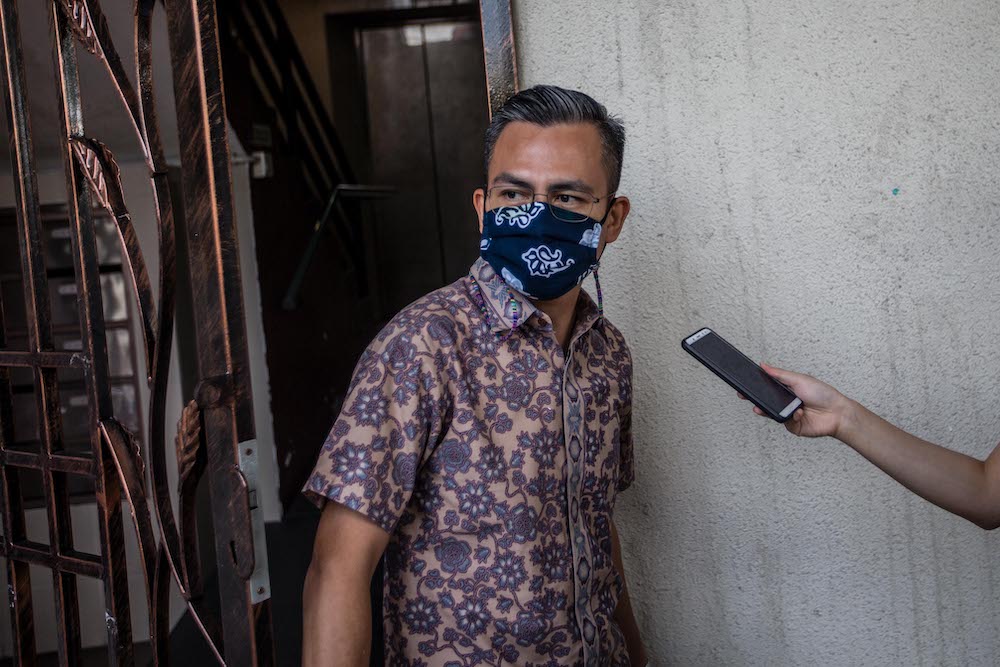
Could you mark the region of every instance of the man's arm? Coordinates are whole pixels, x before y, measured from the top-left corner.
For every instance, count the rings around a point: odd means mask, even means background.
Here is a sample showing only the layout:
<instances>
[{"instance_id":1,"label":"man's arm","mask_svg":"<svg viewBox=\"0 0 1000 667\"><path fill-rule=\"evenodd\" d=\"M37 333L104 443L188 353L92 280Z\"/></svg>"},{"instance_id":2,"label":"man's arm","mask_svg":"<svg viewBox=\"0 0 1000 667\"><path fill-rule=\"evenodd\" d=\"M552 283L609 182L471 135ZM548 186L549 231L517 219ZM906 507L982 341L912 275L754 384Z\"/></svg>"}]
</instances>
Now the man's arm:
<instances>
[{"instance_id":1,"label":"man's arm","mask_svg":"<svg viewBox=\"0 0 1000 667\"><path fill-rule=\"evenodd\" d=\"M645 650L631 606L621 556L620 543L614 521L611 522L612 550L612 556L614 565L622 579L622 589L614 615L614 620L618 624L624 635L632 667L644 667L648 662Z\"/></svg>"},{"instance_id":2,"label":"man's arm","mask_svg":"<svg viewBox=\"0 0 1000 667\"><path fill-rule=\"evenodd\" d=\"M764 370L791 388L803 402L803 406L785 425L790 432L803 437L831 436L845 443L908 489L927 500L988 530L1000 527L1000 446L994 449L985 462L923 440L891 424L858 403L847 398L832 387L812 377L765 365Z\"/></svg>"},{"instance_id":3,"label":"man's arm","mask_svg":"<svg viewBox=\"0 0 1000 667\"><path fill-rule=\"evenodd\" d=\"M336 502L328 502L324 508L317 531L312 560L305 581L303 597L303 666L308 667L326 667L330 666L367 667L369 663L371 638L370 582L390 535L362 515Z\"/></svg>"}]
</instances>

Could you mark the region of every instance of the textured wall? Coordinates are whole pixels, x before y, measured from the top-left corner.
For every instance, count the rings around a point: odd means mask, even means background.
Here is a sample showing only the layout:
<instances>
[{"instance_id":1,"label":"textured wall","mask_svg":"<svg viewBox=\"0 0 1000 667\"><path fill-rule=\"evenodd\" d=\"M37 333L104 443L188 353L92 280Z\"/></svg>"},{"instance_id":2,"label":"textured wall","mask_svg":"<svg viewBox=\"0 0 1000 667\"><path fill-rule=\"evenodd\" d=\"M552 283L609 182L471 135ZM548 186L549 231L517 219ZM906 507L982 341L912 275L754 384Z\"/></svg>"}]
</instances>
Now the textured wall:
<instances>
[{"instance_id":1,"label":"textured wall","mask_svg":"<svg viewBox=\"0 0 1000 667\"><path fill-rule=\"evenodd\" d=\"M679 339L704 325L714 327L753 357L817 374L900 425L945 445L983 458L1000 437L1000 280L998 276L1000 197L1000 6L988 0L959 3L878 0L831 3L751 0L743 2L573 1L514 0L523 85L548 82L585 89L624 117L630 134L622 191L635 206L624 235L608 254L603 274L609 313L630 338L636 361L637 483L620 504L618 518L633 595L655 665L994 665L1000 650L1000 539L913 497L835 440L801 441L750 413L726 387L680 350Z\"/></svg>"}]
</instances>

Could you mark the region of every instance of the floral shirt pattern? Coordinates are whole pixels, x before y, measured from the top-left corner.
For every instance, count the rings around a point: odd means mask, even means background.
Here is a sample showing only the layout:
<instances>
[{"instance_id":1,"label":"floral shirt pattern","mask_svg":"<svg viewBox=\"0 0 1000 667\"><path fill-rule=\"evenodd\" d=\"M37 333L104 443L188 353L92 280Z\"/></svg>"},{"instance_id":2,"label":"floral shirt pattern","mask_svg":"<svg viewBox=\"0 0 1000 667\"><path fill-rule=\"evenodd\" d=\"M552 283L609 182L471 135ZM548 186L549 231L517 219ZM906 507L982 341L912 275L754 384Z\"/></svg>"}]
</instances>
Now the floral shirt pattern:
<instances>
[{"instance_id":1,"label":"floral shirt pattern","mask_svg":"<svg viewBox=\"0 0 1000 667\"><path fill-rule=\"evenodd\" d=\"M458 667L509 664L528 666L629 665L623 636L613 617L623 582L612 561L611 518L617 495L633 481L631 422L632 368L630 353L620 332L601 315L588 294L581 292L568 354L558 344L549 318L514 292L521 313L514 331L510 291L489 265L480 258L468 276L415 302L397 315L362 355L342 411L323 447L304 492L320 506L329 498L363 514L391 535L386 554L384 613L387 665Z\"/></svg>"}]
</instances>

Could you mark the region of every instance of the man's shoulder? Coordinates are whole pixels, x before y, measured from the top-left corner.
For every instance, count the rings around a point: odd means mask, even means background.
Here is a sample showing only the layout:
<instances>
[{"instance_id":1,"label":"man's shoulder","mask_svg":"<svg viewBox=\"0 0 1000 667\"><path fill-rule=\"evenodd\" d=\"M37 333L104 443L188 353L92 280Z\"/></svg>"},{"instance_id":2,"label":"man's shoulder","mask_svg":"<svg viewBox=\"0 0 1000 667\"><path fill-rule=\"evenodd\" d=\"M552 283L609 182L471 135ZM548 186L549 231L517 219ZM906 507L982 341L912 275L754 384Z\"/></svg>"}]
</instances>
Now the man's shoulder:
<instances>
[{"instance_id":1,"label":"man's shoulder","mask_svg":"<svg viewBox=\"0 0 1000 667\"><path fill-rule=\"evenodd\" d=\"M460 329L457 325L468 321L471 306L465 277L458 281L427 294L400 310L385 326L372 342L371 349L382 349L393 341L402 339L424 351L456 344Z\"/></svg>"},{"instance_id":2,"label":"man's shoulder","mask_svg":"<svg viewBox=\"0 0 1000 667\"><path fill-rule=\"evenodd\" d=\"M608 344L614 349L624 354L627 358L631 359L631 352L627 341L624 335L618 327L608 318L605 316L601 318L601 330Z\"/></svg>"}]
</instances>

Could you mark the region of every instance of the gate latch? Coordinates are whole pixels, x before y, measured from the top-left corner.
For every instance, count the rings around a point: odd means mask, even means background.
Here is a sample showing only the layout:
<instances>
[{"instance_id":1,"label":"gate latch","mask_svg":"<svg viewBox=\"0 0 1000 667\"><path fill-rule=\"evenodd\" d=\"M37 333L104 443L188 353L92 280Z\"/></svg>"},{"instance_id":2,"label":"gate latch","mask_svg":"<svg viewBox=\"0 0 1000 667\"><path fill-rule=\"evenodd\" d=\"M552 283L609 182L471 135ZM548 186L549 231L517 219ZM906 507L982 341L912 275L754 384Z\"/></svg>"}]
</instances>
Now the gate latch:
<instances>
[{"instance_id":1,"label":"gate latch","mask_svg":"<svg viewBox=\"0 0 1000 667\"><path fill-rule=\"evenodd\" d=\"M258 477L259 455L257 439L253 439L239 443L238 448L239 469L246 481L249 500L254 557L254 569L249 580L251 603L256 604L270 598L271 594L265 526L263 514L259 501L259 481Z\"/></svg>"}]
</instances>

